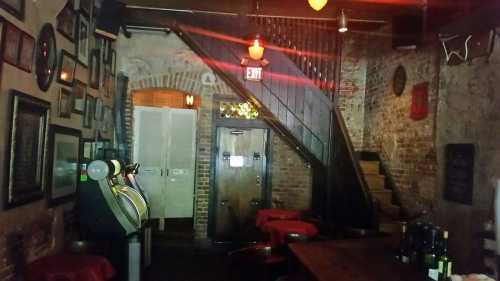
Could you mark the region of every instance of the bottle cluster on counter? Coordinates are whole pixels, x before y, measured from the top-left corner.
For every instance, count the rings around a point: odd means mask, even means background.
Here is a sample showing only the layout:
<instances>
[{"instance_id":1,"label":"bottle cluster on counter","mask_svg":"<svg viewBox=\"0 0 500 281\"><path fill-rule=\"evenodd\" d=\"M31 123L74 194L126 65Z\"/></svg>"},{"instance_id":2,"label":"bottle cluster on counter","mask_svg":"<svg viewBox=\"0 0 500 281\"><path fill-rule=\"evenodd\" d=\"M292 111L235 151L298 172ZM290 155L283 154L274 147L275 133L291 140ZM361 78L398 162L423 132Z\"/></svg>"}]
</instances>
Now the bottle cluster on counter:
<instances>
[{"instance_id":1,"label":"bottle cluster on counter","mask_svg":"<svg viewBox=\"0 0 500 281\"><path fill-rule=\"evenodd\" d=\"M432 279L438 281L444 281L448 280L452 273L452 262L448 256L448 232L438 227L428 223L416 222L409 225L405 223L402 224L402 235L397 259L403 263L415 265L420 270L424 272Z\"/></svg>"}]
</instances>

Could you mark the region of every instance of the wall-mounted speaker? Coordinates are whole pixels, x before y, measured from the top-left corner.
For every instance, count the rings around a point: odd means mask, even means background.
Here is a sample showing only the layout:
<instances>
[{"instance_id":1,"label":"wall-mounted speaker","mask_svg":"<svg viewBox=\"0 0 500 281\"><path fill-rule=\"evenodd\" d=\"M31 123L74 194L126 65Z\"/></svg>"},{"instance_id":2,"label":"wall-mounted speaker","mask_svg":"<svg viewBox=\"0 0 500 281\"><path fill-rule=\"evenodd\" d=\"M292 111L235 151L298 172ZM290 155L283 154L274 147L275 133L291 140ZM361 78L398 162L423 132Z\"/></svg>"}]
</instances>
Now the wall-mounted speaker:
<instances>
[{"instance_id":1,"label":"wall-mounted speaker","mask_svg":"<svg viewBox=\"0 0 500 281\"><path fill-rule=\"evenodd\" d=\"M424 16L422 11L415 13L410 13L398 15L393 16L393 21L392 28L393 26L392 39L392 46L394 49L398 49L402 50L407 49L415 49L421 45L423 39L424 25Z\"/></svg>"},{"instance_id":2,"label":"wall-mounted speaker","mask_svg":"<svg viewBox=\"0 0 500 281\"><path fill-rule=\"evenodd\" d=\"M103 0L101 4L100 10L98 14L96 24L96 28L95 32L100 35L115 40L117 39L120 28L123 24L123 18L126 6L124 3L119 2L115 0Z\"/></svg>"}]
</instances>

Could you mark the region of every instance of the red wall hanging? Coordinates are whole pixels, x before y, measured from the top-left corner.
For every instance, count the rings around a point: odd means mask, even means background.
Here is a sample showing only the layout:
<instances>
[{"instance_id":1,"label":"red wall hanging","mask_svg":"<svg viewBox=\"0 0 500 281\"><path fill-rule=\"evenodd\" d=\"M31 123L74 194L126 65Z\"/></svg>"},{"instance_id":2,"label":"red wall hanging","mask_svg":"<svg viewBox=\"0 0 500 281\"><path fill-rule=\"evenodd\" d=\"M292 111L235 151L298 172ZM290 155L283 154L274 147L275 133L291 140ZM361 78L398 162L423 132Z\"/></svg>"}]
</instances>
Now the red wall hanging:
<instances>
[{"instance_id":1,"label":"red wall hanging","mask_svg":"<svg viewBox=\"0 0 500 281\"><path fill-rule=\"evenodd\" d=\"M429 82L424 82L414 86L412 92L412 100L411 107L410 118L414 120L421 120L426 118L428 114L428 90Z\"/></svg>"}]
</instances>

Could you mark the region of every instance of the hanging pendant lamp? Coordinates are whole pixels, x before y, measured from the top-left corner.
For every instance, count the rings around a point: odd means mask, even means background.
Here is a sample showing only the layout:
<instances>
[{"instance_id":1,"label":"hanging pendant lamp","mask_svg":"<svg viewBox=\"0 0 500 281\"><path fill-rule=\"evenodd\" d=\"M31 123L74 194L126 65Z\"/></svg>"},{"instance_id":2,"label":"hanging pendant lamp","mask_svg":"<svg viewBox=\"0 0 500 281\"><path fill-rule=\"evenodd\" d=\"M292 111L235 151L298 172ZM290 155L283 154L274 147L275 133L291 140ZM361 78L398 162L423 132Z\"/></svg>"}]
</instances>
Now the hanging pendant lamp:
<instances>
[{"instance_id":1,"label":"hanging pendant lamp","mask_svg":"<svg viewBox=\"0 0 500 281\"><path fill-rule=\"evenodd\" d=\"M344 33L348 31L348 19L343 9L342 9L339 15L337 20L338 26L338 30L339 32Z\"/></svg>"},{"instance_id":2,"label":"hanging pendant lamp","mask_svg":"<svg viewBox=\"0 0 500 281\"><path fill-rule=\"evenodd\" d=\"M316 11L320 11L321 9L325 7L328 1L329 0L308 0L309 5Z\"/></svg>"}]
</instances>

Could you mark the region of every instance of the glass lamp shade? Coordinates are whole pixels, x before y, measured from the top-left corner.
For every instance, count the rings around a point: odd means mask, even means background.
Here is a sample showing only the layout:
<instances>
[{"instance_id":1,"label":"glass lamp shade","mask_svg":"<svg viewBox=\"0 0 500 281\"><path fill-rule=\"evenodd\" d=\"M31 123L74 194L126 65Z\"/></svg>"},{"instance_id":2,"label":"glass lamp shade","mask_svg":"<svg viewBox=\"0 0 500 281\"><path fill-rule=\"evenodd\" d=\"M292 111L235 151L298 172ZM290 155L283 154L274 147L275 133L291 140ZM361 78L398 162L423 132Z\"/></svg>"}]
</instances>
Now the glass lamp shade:
<instances>
[{"instance_id":1,"label":"glass lamp shade","mask_svg":"<svg viewBox=\"0 0 500 281\"><path fill-rule=\"evenodd\" d=\"M320 11L327 4L328 0L308 0L309 5L316 11Z\"/></svg>"},{"instance_id":2,"label":"glass lamp shade","mask_svg":"<svg viewBox=\"0 0 500 281\"><path fill-rule=\"evenodd\" d=\"M254 60L261 60L263 56L264 50L264 48L260 43L258 39L256 39L253 41L253 45L248 48L250 58L251 58Z\"/></svg>"}]
</instances>

